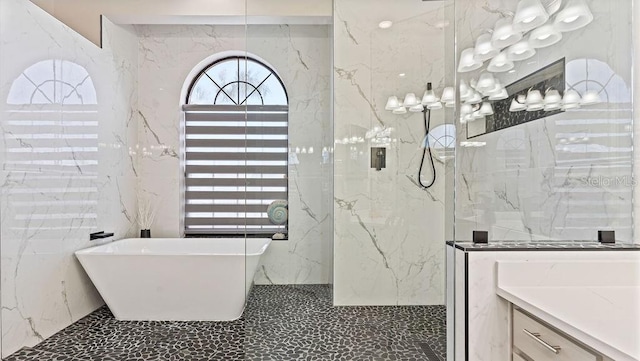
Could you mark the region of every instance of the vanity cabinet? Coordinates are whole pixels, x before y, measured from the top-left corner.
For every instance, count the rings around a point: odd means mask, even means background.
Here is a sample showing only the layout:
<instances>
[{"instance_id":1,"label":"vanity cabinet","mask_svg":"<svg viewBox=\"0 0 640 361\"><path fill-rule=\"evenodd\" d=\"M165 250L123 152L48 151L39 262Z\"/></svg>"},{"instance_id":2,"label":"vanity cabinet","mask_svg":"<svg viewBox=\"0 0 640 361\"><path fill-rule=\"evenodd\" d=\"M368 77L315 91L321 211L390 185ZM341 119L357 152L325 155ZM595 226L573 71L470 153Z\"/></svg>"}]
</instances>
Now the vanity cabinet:
<instances>
[{"instance_id":1,"label":"vanity cabinet","mask_svg":"<svg viewBox=\"0 0 640 361\"><path fill-rule=\"evenodd\" d=\"M512 339L512 348L514 355L513 360L518 361L527 359L537 361L606 361L607 359L602 355L595 353L586 346L576 341L564 334L560 331L517 308L513 306Z\"/></svg>"},{"instance_id":2,"label":"vanity cabinet","mask_svg":"<svg viewBox=\"0 0 640 361\"><path fill-rule=\"evenodd\" d=\"M551 262L561 264L576 261L621 264L625 261L638 259L640 255L640 245L610 245L562 243L547 244L491 243L482 245L469 243L448 243L447 249L447 323L456 327L447 327L448 338L447 361L537 361L542 360L611 361L598 353L604 354L616 361L639 361L637 357L622 356L613 348L590 343L581 339L589 348L582 347L575 337L565 337L568 331L557 332L554 327L549 327L549 319L538 327L531 317L518 314L518 329L514 332L513 302L498 295L498 267L501 262L532 263ZM561 351L557 354L546 349L529 335L525 334L522 327L534 334L542 334L541 339L553 346L561 346ZM591 267L604 275L617 274L621 276L631 272L621 270L603 273L599 267ZM530 278L546 277L544 273L532 273ZM513 332L517 333L515 343L511 340ZM547 330L552 331L552 338L548 338ZM555 295L556 299L563 300L563 296ZM608 313L621 311L606 309ZM558 293L567 288L560 286ZM582 273L570 276L581 277ZM587 283L590 278L581 283Z\"/></svg>"}]
</instances>

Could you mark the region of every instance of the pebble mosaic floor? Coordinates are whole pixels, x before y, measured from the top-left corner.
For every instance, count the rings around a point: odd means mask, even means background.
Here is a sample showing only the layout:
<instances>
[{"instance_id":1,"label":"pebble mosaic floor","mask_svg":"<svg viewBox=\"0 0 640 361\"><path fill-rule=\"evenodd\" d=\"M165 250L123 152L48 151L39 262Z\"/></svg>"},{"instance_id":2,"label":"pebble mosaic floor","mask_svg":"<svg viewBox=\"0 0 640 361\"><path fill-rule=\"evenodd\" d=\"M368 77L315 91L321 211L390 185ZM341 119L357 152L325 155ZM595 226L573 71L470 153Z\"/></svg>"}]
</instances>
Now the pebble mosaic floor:
<instances>
[{"instance_id":1,"label":"pebble mosaic floor","mask_svg":"<svg viewBox=\"0 0 640 361\"><path fill-rule=\"evenodd\" d=\"M10 356L6 361L86 361L90 360L121 361L139 360L150 361L206 360L227 361L243 360L286 361L296 360L385 361L445 361L445 306L354 307L331 307L331 287L327 285L304 285L300 286L254 286L243 317L239 320L228 322L145 322L117 321L106 307L101 308L32 348L25 348ZM435 354L439 359L427 357Z\"/></svg>"}]
</instances>

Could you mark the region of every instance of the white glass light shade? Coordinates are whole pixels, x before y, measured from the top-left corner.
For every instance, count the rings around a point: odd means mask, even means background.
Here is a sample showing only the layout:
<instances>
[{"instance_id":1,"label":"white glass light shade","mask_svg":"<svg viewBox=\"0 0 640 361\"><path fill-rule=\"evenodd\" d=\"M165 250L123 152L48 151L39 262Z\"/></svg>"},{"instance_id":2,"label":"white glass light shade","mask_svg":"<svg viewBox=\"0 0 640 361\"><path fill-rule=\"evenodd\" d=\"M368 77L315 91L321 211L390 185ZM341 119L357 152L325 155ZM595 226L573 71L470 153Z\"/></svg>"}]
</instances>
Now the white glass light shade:
<instances>
[{"instance_id":1,"label":"white glass light shade","mask_svg":"<svg viewBox=\"0 0 640 361\"><path fill-rule=\"evenodd\" d=\"M521 98L520 95L512 100L509 110L511 112L523 111L523 110L527 109L527 106Z\"/></svg>"},{"instance_id":2,"label":"white glass light shade","mask_svg":"<svg viewBox=\"0 0 640 361\"><path fill-rule=\"evenodd\" d=\"M460 108L460 113L463 115L471 114L473 111L473 107L469 104L462 104Z\"/></svg>"},{"instance_id":3,"label":"white glass light shade","mask_svg":"<svg viewBox=\"0 0 640 361\"><path fill-rule=\"evenodd\" d=\"M528 93L525 101L527 105L539 105L543 104L543 98L541 92L538 90L530 90Z\"/></svg>"},{"instance_id":4,"label":"white glass light shade","mask_svg":"<svg viewBox=\"0 0 640 361\"><path fill-rule=\"evenodd\" d=\"M544 99L544 103L545 105L554 104L558 104L562 103L562 98L558 90L552 89L551 89L546 92Z\"/></svg>"},{"instance_id":5,"label":"white glass light shade","mask_svg":"<svg viewBox=\"0 0 640 361\"><path fill-rule=\"evenodd\" d=\"M393 110L399 107L400 107L400 103L397 97L395 96L390 96L388 99L387 104L386 102L385 110Z\"/></svg>"},{"instance_id":6,"label":"white glass light shade","mask_svg":"<svg viewBox=\"0 0 640 361\"><path fill-rule=\"evenodd\" d=\"M439 102L439 98L437 98L434 91L432 90L426 90L422 99L422 105L426 106L434 103Z\"/></svg>"},{"instance_id":7,"label":"white glass light shade","mask_svg":"<svg viewBox=\"0 0 640 361\"><path fill-rule=\"evenodd\" d=\"M495 94L500 93L504 88L500 82L499 79L495 79L495 83L494 88L491 89L486 91L484 94L487 96L489 96Z\"/></svg>"},{"instance_id":8,"label":"white glass light shade","mask_svg":"<svg viewBox=\"0 0 640 361\"><path fill-rule=\"evenodd\" d=\"M558 31L565 32L576 30L585 26L592 22L594 18L588 6L584 0L569 0L565 6L556 16L554 21L554 25Z\"/></svg>"},{"instance_id":9,"label":"white glass light shade","mask_svg":"<svg viewBox=\"0 0 640 361\"><path fill-rule=\"evenodd\" d=\"M495 88L496 83L495 79L491 73L489 73L483 72L482 74L481 72L479 79L477 83L476 88L478 91L485 92L491 90Z\"/></svg>"},{"instance_id":10,"label":"white glass light shade","mask_svg":"<svg viewBox=\"0 0 640 361\"><path fill-rule=\"evenodd\" d=\"M483 116L479 111L474 111L472 114L472 120L479 120L485 118L484 114Z\"/></svg>"},{"instance_id":11,"label":"white glass light shade","mask_svg":"<svg viewBox=\"0 0 640 361\"><path fill-rule=\"evenodd\" d=\"M555 103L551 104L545 104L544 107L544 111L553 111L561 109L562 107L561 103Z\"/></svg>"},{"instance_id":12,"label":"white glass light shade","mask_svg":"<svg viewBox=\"0 0 640 361\"><path fill-rule=\"evenodd\" d=\"M510 60L505 52L501 52L495 57L491 60L487 68L488 71L496 73L501 72L505 72L510 70L514 68L514 62Z\"/></svg>"},{"instance_id":13,"label":"white glass light shade","mask_svg":"<svg viewBox=\"0 0 640 361\"><path fill-rule=\"evenodd\" d=\"M581 103L581 105L591 105L596 104L601 102L600 94L596 91L587 91L582 98Z\"/></svg>"},{"instance_id":14,"label":"white glass light shade","mask_svg":"<svg viewBox=\"0 0 640 361\"><path fill-rule=\"evenodd\" d=\"M536 54L535 50L526 39L513 45L506 49L507 58L512 61L521 61L530 58Z\"/></svg>"},{"instance_id":15,"label":"white glass light shade","mask_svg":"<svg viewBox=\"0 0 640 361\"><path fill-rule=\"evenodd\" d=\"M513 25L514 30L524 32L526 32L542 25L550 18L540 0L520 0L517 6L516 12L514 16Z\"/></svg>"},{"instance_id":16,"label":"white glass light shade","mask_svg":"<svg viewBox=\"0 0 640 361\"><path fill-rule=\"evenodd\" d=\"M471 98L470 98L465 102L468 104L479 104L481 101L482 103L482 98L480 94L476 92L474 92Z\"/></svg>"},{"instance_id":17,"label":"white glass light shade","mask_svg":"<svg viewBox=\"0 0 640 361\"><path fill-rule=\"evenodd\" d=\"M521 32L515 31L512 23L513 19L509 18L502 18L496 22L492 36L491 40L494 48L501 49L507 47L516 43L521 40L523 36Z\"/></svg>"},{"instance_id":18,"label":"white glass light shade","mask_svg":"<svg viewBox=\"0 0 640 361\"><path fill-rule=\"evenodd\" d=\"M544 107L544 101L541 92L538 90L530 90L527 95L525 102L527 107L526 110L529 111L535 111L542 110Z\"/></svg>"},{"instance_id":19,"label":"white glass light shade","mask_svg":"<svg viewBox=\"0 0 640 361\"><path fill-rule=\"evenodd\" d=\"M434 110L442 109L443 108L442 103L438 102L434 102L436 103L432 103L428 105L427 104L427 109Z\"/></svg>"},{"instance_id":20,"label":"white glass light shade","mask_svg":"<svg viewBox=\"0 0 640 361\"><path fill-rule=\"evenodd\" d=\"M476 41L476 45L474 49L474 59L481 62L489 59L493 57L498 54L499 50L494 47L492 43L492 38L491 34L486 33L479 36Z\"/></svg>"},{"instance_id":21,"label":"white glass light shade","mask_svg":"<svg viewBox=\"0 0 640 361\"><path fill-rule=\"evenodd\" d=\"M451 108L455 107L455 101L450 101L452 102L446 102L444 105L446 106L444 107Z\"/></svg>"},{"instance_id":22,"label":"white glass light shade","mask_svg":"<svg viewBox=\"0 0 640 361\"><path fill-rule=\"evenodd\" d=\"M473 94L472 90L469 87L464 80L461 79L460 82L460 96L462 101L465 101L469 99Z\"/></svg>"},{"instance_id":23,"label":"white glass light shade","mask_svg":"<svg viewBox=\"0 0 640 361\"><path fill-rule=\"evenodd\" d=\"M555 44L562 39L562 33L557 30L553 25L548 24L534 30L530 33L529 40L529 44L534 48L542 48L550 46Z\"/></svg>"},{"instance_id":24,"label":"white glass light shade","mask_svg":"<svg viewBox=\"0 0 640 361\"><path fill-rule=\"evenodd\" d=\"M407 93L405 96L402 106L405 107L410 107L414 106L418 104L418 101L415 94L413 93Z\"/></svg>"},{"instance_id":25,"label":"white glass light shade","mask_svg":"<svg viewBox=\"0 0 640 361\"><path fill-rule=\"evenodd\" d=\"M425 109L424 108L422 104L419 104L412 106L409 108L409 112L415 112L413 113L421 112Z\"/></svg>"},{"instance_id":26,"label":"white glass light shade","mask_svg":"<svg viewBox=\"0 0 640 361\"><path fill-rule=\"evenodd\" d=\"M491 115L495 114L492 106L491 103L487 102L483 102L483 103L480 109L479 108L479 113L484 116Z\"/></svg>"},{"instance_id":27,"label":"white glass light shade","mask_svg":"<svg viewBox=\"0 0 640 361\"><path fill-rule=\"evenodd\" d=\"M393 114L406 114L407 112L406 108L402 106L397 108L392 111Z\"/></svg>"},{"instance_id":28,"label":"white glass light shade","mask_svg":"<svg viewBox=\"0 0 640 361\"><path fill-rule=\"evenodd\" d=\"M568 89L570 90L565 91L562 104L563 109L570 109L579 108L580 106L581 98L578 92L572 89Z\"/></svg>"},{"instance_id":29,"label":"white glass light shade","mask_svg":"<svg viewBox=\"0 0 640 361\"><path fill-rule=\"evenodd\" d=\"M503 88L499 93L494 94L490 96L489 97L488 99L493 101L507 99L509 96L507 91Z\"/></svg>"},{"instance_id":30,"label":"white glass light shade","mask_svg":"<svg viewBox=\"0 0 640 361\"><path fill-rule=\"evenodd\" d=\"M443 91L441 99L441 101L447 103L456 101L455 100L455 89L452 87L446 87Z\"/></svg>"},{"instance_id":31,"label":"white glass light shade","mask_svg":"<svg viewBox=\"0 0 640 361\"><path fill-rule=\"evenodd\" d=\"M460 57L460 61L458 67L458 72L463 73L473 71L479 69L484 64L480 61L476 61L474 58L474 48L468 48L463 50Z\"/></svg>"}]
</instances>

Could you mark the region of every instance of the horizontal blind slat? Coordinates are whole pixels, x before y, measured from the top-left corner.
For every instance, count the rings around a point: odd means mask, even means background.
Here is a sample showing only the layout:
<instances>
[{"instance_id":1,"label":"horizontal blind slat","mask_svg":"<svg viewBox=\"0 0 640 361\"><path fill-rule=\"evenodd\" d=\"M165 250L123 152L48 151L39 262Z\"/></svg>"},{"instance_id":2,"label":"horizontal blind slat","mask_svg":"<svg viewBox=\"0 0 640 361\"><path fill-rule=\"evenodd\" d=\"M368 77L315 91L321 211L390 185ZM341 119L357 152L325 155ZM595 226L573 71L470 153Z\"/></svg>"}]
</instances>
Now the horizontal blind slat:
<instances>
[{"instance_id":1,"label":"horizontal blind slat","mask_svg":"<svg viewBox=\"0 0 640 361\"><path fill-rule=\"evenodd\" d=\"M197 218L185 217L185 225L189 226L194 225L236 225L240 226L249 225L270 226L272 225L267 218Z\"/></svg>"},{"instance_id":2,"label":"horizontal blind slat","mask_svg":"<svg viewBox=\"0 0 640 361\"><path fill-rule=\"evenodd\" d=\"M241 139L186 139L186 147L198 147L202 148L213 147L256 147L260 148L277 147L288 147L288 140L284 139L265 139L261 140L255 139L247 139L249 140Z\"/></svg>"},{"instance_id":3,"label":"horizontal blind slat","mask_svg":"<svg viewBox=\"0 0 640 361\"><path fill-rule=\"evenodd\" d=\"M186 165L186 172L189 174L201 173L210 174L225 174L223 173L232 174L287 174L288 166L236 166L226 165L220 166L198 165Z\"/></svg>"},{"instance_id":4,"label":"horizontal blind slat","mask_svg":"<svg viewBox=\"0 0 640 361\"><path fill-rule=\"evenodd\" d=\"M217 186L260 187L284 187L288 186L288 180L284 178L278 179L260 179L238 178L186 178L186 186Z\"/></svg>"},{"instance_id":5,"label":"horizontal blind slat","mask_svg":"<svg viewBox=\"0 0 640 361\"><path fill-rule=\"evenodd\" d=\"M255 205L208 205L190 204L185 205L185 210L187 213L192 212L232 212L245 213L266 212L268 205L263 205L259 204Z\"/></svg>"},{"instance_id":6,"label":"horizontal blind slat","mask_svg":"<svg viewBox=\"0 0 640 361\"><path fill-rule=\"evenodd\" d=\"M223 105L187 104L182 106L186 114L209 113L237 112L250 114L279 113L287 113L289 108L287 105L244 105L240 106L234 105Z\"/></svg>"},{"instance_id":7,"label":"horizontal blind slat","mask_svg":"<svg viewBox=\"0 0 640 361\"><path fill-rule=\"evenodd\" d=\"M242 200L248 199L253 200L258 200L262 199L267 200L272 200L287 199L287 192L227 192L229 191L221 192L214 192L208 191L200 192L187 190L185 195L187 199L198 200L227 200L231 199Z\"/></svg>"},{"instance_id":8,"label":"horizontal blind slat","mask_svg":"<svg viewBox=\"0 0 640 361\"><path fill-rule=\"evenodd\" d=\"M287 233L286 229L283 225L282 227L275 229L257 229L253 228L235 229L230 228L228 229L223 228L209 229L191 228L187 227L185 230L185 235L223 235L226 237L232 237L236 236L237 238L241 239L247 235L270 235L276 233L276 232Z\"/></svg>"},{"instance_id":9,"label":"horizontal blind slat","mask_svg":"<svg viewBox=\"0 0 640 361\"><path fill-rule=\"evenodd\" d=\"M223 153L207 152L188 152L186 155L186 160L255 160L272 161L283 160L288 160L288 154L280 152L276 153L270 153L266 152L262 153L256 153L252 152L250 153L234 152L236 153L228 152Z\"/></svg>"},{"instance_id":10,"label":"horizontal blind slat","mask_svg":"<svg viewBox=\"0 0 640 361\"><path fill-rule=\"evenodd\" d=\"M188 122L245 122L263 122L267 123L272 122L286 122L288 119L288 114L282 114L278 113L274 114L252 114L250 113L246 115L243 113L206 113L185 113L185 120Z\"/></svg>"},{"instance_id":11,"label":"horizontal blind slat","mask_svg":"<svg viewBox=\"0 0 640 361\"><path fill-rule=\"evenodd\" d=\"M288 134L288 127L255 127L233 126L222 126L218 127L212 126L187 126L186 129L187 134L194 135L232 135L245 134L276 135L284 135Z\"/></svg>"}]
</instances>

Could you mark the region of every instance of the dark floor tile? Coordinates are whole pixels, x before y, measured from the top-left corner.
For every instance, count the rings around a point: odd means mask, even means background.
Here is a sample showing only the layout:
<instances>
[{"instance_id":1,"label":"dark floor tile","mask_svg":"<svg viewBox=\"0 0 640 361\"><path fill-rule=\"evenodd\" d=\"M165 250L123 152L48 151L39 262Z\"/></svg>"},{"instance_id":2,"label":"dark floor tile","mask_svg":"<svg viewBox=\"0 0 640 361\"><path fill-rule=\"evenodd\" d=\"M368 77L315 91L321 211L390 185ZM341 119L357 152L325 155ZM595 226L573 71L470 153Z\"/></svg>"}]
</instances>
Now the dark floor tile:
<instances>
[{"instance_id":1,"label":"dark floor tile","mask_svg":"<svg viewBox=\"0 0 640 361\"><path fill-rule=\"evenodd\" d=\"M24 348L5 359L5 361L83 361L63 354L53 353L46 351L29 348Z\"/></svg>"},{"instance_id":2,"label":"dark floor tile","mask_svg":"<svg viewBox=\"0 0 640 361\"><path fill-rule=\"evenodd\" d=\"M271 286L253 286L244 315L240 320L228 322L143 322L117 321L105 306L46 340L33 349L24 350L7 359L11 361L35 360L104 361L162 360L167 361L190 360L239 360L309 360L383 361L398 360L429 360L420 344L428 345L441 359L445 360L445 311L443 306L355 307L332 307L332 291L329 285ZM43 354L52 358L38 357Z\"/></svg>"}]
</instances>

